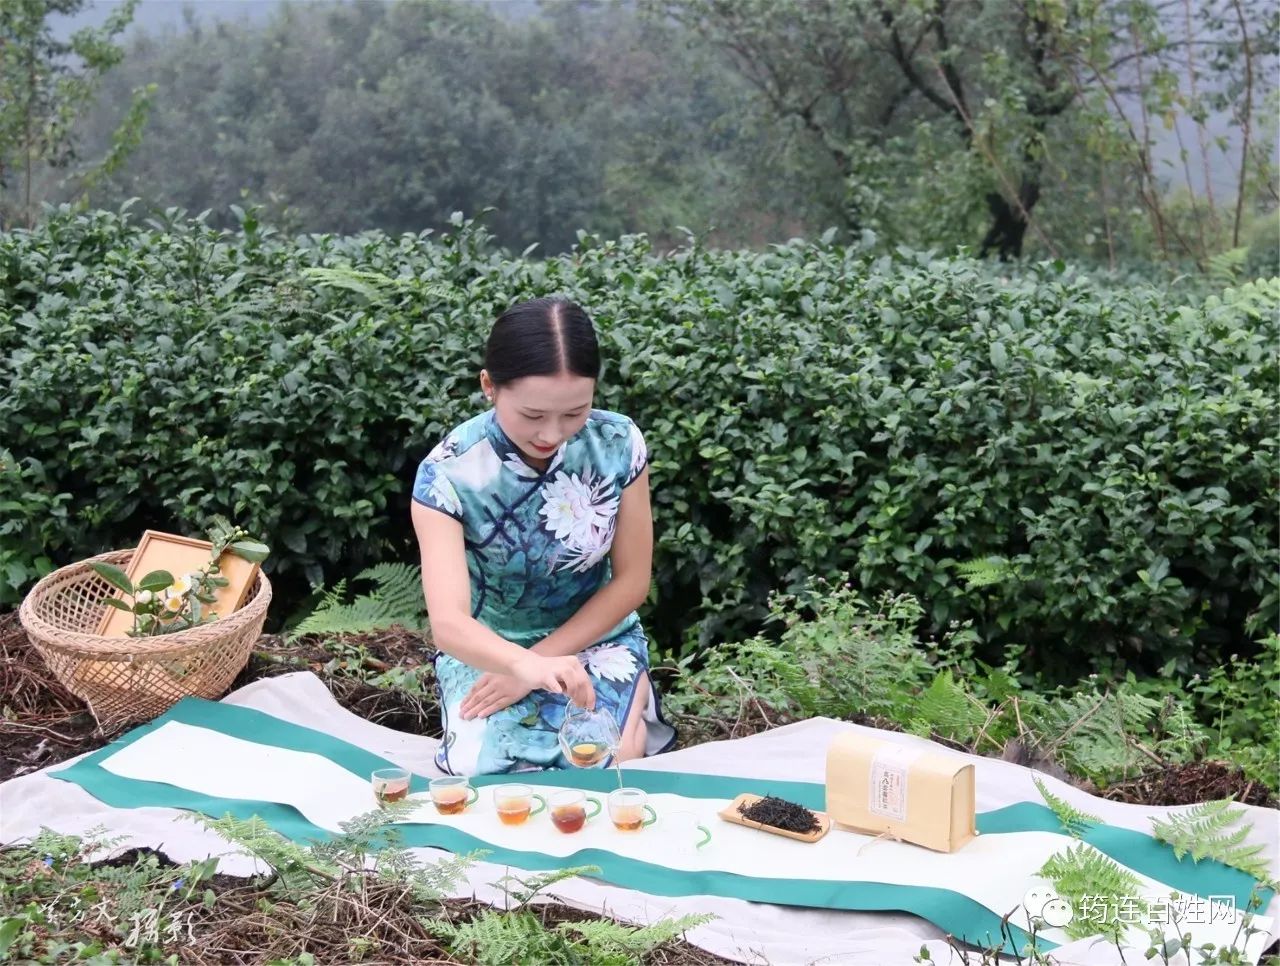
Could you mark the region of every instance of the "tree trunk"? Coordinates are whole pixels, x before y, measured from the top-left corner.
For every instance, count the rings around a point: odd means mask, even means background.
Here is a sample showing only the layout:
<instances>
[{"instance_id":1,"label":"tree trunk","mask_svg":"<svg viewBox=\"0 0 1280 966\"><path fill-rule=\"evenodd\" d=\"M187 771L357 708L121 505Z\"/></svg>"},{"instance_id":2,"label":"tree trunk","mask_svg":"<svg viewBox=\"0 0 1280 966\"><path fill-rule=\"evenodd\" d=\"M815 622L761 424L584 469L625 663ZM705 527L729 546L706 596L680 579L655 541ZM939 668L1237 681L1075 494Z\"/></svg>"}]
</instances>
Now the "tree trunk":
<instances>
[{"instance_id":1,"label":"tree trunk","mask_svg":"<svg viewBox=\"0 0 1280 966\"><path fill-rule=\"evenodd\" d=\"M1025 235L1029 226L1031 214L1039 199L1041 192L1041 166L1037 159L1027 157L1019 188L1017 201L1012 203L999 192L988 192L986 199L992 218L990 226L981 244L980 257L986 257L994 252L1002 262L1021 258Z\"/></svg>"}]
</instances>

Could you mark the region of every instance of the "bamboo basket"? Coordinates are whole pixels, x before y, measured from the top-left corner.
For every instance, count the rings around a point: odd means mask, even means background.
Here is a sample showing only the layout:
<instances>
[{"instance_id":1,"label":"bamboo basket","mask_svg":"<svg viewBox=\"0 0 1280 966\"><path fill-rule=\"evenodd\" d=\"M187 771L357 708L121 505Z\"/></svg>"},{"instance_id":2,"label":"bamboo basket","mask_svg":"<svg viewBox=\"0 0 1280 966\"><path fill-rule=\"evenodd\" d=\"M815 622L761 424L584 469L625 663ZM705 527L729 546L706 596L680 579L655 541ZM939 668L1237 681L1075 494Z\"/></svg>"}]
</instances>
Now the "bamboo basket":
<instances>
[{"instance_id":1,"label":"bamboo basket","mask_svg":"<svg viewBox=\"0 0 1280 966\"><path fill-rule=\"evenodd\" d=\"M92 562L111 563L125 570L135 550L112 551L56 570L40 580L24 599L18 616L30 640L57 679L88 706L102 728L107 728L154 718L185 696L220 698L247 662L264 625L272 592L269 580L259 571L241 608L211 623L178 632L150 637L104 637L96 633L114 589L88 566Z\"/></svg>"}]
</instances>

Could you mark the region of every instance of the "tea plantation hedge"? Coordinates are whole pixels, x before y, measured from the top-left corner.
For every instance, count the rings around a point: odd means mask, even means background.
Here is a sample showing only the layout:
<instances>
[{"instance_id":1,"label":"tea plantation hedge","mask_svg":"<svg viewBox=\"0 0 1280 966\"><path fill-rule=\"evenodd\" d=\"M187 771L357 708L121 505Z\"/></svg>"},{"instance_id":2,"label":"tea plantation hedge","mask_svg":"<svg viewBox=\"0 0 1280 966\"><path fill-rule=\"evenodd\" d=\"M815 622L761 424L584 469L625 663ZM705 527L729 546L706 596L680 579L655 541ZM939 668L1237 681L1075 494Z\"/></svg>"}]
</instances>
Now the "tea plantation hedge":
<instances>
[{"instance_id":1,"label":"tea plantation hedge","mask_svg":"<svg viewBox=\"0 0 1280 966\"><path fill-rule=\"evenodd\" d=\"M670 651L755 632L770 590L798 586L806 575L843 572L867 591L910 590L925 603L935 628L971 618L995 657L1006 643L1026 645L1034 666L1051 671L1129 664L1198 667L1245 647L1277 618L1277 279L1202 298L1176 297L1154 285L1107 285L1057 263L1028 268L1007 279L985 263L905 251L882 258L827 243L792 242L763 253L685 249L659 257L641 236L608 242L584 235L576 252L555 259L511 258L491 249L483 229L459 219L449 235L282 238L243 212L241 232L219 233L177 211L153 223L118 212L60 211L35 230L0 236L0 603L13 604L41 570L111 547L129 546L146 526L199 532L208 514L223 511L274 545L274 575L287 600L375 561L413 556L407 497L415 464L445 431L481 406L476 373L490 320L511 301L553 292L583 300L597 319L608 361L597 404L633 415L651 446L656 530L656 596L646 617L659 646ZM965 565L990 559L975 587L961 576Z\"/></svg>"}]
</instances>

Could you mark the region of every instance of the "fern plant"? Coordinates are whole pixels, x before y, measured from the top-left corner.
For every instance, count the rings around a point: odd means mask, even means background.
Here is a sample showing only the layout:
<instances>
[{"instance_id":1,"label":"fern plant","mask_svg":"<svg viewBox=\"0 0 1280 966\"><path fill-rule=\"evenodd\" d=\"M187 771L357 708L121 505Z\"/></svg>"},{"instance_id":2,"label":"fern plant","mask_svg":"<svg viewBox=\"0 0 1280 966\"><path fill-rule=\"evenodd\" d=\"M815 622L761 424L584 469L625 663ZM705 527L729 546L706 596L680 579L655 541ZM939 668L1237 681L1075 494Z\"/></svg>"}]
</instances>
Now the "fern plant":
<instances>
[{"instance_id":1,"label":"fern plant","mask_svg":"<svg viewBox=\"0 0 1280 966\"><path fill-rule=\"evenodd\" d=\"M692 915L637 927L606 920L561 923L550 930L529 907L534 898L552 885L576 876L600 872L597 866L580 866L522 877L510 874L497 883L507 893L508 911L487 910L469 922L457 924L442 918L421 920L430 930L448 941L451 953L484 966L504 966L512 962L545 964L552 966L588 963L604 966L638 966L652 950L681 936L686 931L714 919L708 915Z\"/></svg>"},{"instance_id":2,"label":"fern plant","mask_svg":"<svg viewBox=\"0 0 1280 966\"><path fill-rule=\"evenodd\" d=\"M1117 941L1130 920L1129 909L1145 916L1147 911L1139 895L1142 884L1137 876L1091 846L1082 843L1049 857L1037 874L1052 883L1057 893L1072 905L1075 915L1064 929L1072 940L1100 934Z\"/></svg>"},{"instance_id":3,"label":"fern plant","mask_svg":"<svg viewBox=\"0 0 1280 966\"><path fill-rule=\"evenodd\" d=\"M883 595L872 605L863 601L847 583L813 579L803 595L772 595L769 621L785 625L777 642L761 635L744 642L721 645L697 657L705 662L699 672L688 671L693 655L680 662L683 687L663 699L675 711L732 720L753 701L799 718L821 715L848 718L864 715L907 721L918 695L934 678L934 669L914 633L924 615L917 601L908 595Z\"/></svg>"},{"instance_id":4,"label":"fern plant","mask_svg":"<svg viewBox=\"0 0 1280 966\"><path fill-rule=\"evenodd\" d=\"M426 628L426 609L420 567L401 563L382 563L361 571L356 577L356 581L373 581L373 589L344 603L347 592L346 580L339 581L332 590L325 592L313 611L299 622L287 636L290 641L305 635L329 635L363 633L387 628L399 624L415 631Z\"/></svg>"},{"instance_id":5,"label":"fern plant","mask_svg":"<svg viewBox=\"0 0 1280 966\"><path fill-rule=\"evenodd\" d=\"M1063 830L1073 837L1080 838L1090 825L1101 824L1102 818L1079 810L1062 799L1050 792L1039 777L1034 777L1033 781L1045 802L1062 824Z\"/></svg>"},{"instance_id":6,"label":"fern plant","mask_svg":"<svg viewBox=\"0 0 1280 966\"><path fill-rule=\"evenodd\" d=\"M334 268L316 267L305 268L300 274L303 278L319 287L332 288L351 292L361 295L374 305L387 301L389 291L393 291L399 285L397 280L376 272L362 271L343 266Z\"/></svg>"},{"instance_id":7,"label":"fern plant","mask_svg":"<svg viewBox=\"0 0 1280 966\"><path fill-rule=\"evenodd\" d=\"M309 890L332 882L341 873L337 865L311 854L308 849L282 836L257 815L242 820L228 813L217 820L197 813L186 813L182 817L196 822L217 833L271 869L268 880L273 889L284 896L295 898L305 895Z\"/></svg>"},{"instance_id":8,"label":"fern plant","mask_svg":"<svg viewBox=\"0 0 1280 966\"><path fill-rule=\"evenodd\" d=\"M1022 706L1024 715L1044 757L1059 760L1071 771L1104 781L1133 774L1148 762L1131 736L1147 734L1161 702L1123 688L1102 693L1086 688L1073 694L1061 690L1038 696L1028 695Z\"/></svg>"},{"instance_id":9,"label":"fern plant","mask_svg":"<svg viewBox=\"0 0 1280 966\"><path fill-rule=\"evenodd\" d=\"M581 944L586 947L588 962L598 962L602 958L613 958L630 963L639 963L656 948L680 938L689 930L711 921L715 918L708 914L690 914L677 919L666 919L641 927L630 926L605 919L560 923L556 930L563 933L577 933L581 938Z\"/></svg>"},{"instance_id":10,"label":"fern plant","mask_svg":"<svg viewBox=\"0 0 1280 966\"><path fill-rule=\"evenodd\" d=\"M489 908L468 922L456 924L440 918L423 920L424 926L447 942L450 952L465 961L485 966L506 966L513 963L536 963L554 966L587 962L570 938L556 930L549 930L536 915L527 910L504 913ZM601 966L622 966L626 959L605 959Z\"/></svg>"},{"instance_id":11,"label":"fern plant","mask_svg":"<svg viewBox=\"0 0 1280 966\"><path fill-rule=\"evenodd\" d=\"M932 683L918 698L912 709L913 717L906 730L925 738L933 734L963 742L970 742L987 719L987 709L955 679L949 668L936 674Z\"/></svg>"},{"instance_id":12,"label":"fern plant","mask_svg":"<svg viewBox=\"0 0 1280 966\"><path fill-rule=\"evenodd\" d=\"M1210 256L1207 263L1207 273L1215 283L1226 286L1235 284L1240 278L1249 255L1249 248L1245 246L1226 250Z\"/></svg>"},{"instance_id":13,"label":"fern plant","mask_svg":"<svg viewBox=\"0 0 1280 966\"><path fill-rule=\"evenodd\" d=\"M983 558L955 563L954 567L958 574L965 582L967 588L974 589L997 585L1020 577L1019 567L1001 556L989 556Z\"/></svg>"},{"instance_id":14,"label":"fern plant","mask_svg":"<svg viewBox=\"0 0 1280 966\"><path fill-rule=\"evenodd\" d=\"M1270 876L1268 864L1262 855L1264 848L1261 844L1249 845L1244 844L1253 825L1241 822L1246 814L1243 808L1234 807L1230 798L1199 804L1166 819L1151 818L1154 838L1171 845L1178 860L1189 854L1194 862L1208 858L1240 870L1263 882L1269 882Z\"/></svg>"},{"instance_id":15,"label":"fern plant","mask_svg":"<svg viewBox=\"0 0 1280 966\"><path fill-rule=\"evenodd\" d=\"M558 883L578 876L598 874L602 870L596 865L584 865L564 868L543 873L532 874L524 878L510 873L493 885L503 889L507 899L507 909L511 908L511 900L515 901L516 910L525 909L541 892Z\"/></svg>"},{"instance_id":16,"label":"fern plant","mask_svg":"<svg viewBox=\"0 0 1280 966\"><path fill-rule=\"evenodd\" d=\"M340 824L339 833L308 848L300 845L275 832L257 815L242 820L228 814L216 820L197 814L189 816L233 843L272 870L270 884L276 892L299 901L311 890L326 886L346 876L364 876L372 861L371 875L408 886L417 900L427 905L441 901L460 883L481 852L451 856L423 866L402 846L399 832L392 823L411 814L415 806L406 802L388 804Z\"/></svg>"}]
</instances>

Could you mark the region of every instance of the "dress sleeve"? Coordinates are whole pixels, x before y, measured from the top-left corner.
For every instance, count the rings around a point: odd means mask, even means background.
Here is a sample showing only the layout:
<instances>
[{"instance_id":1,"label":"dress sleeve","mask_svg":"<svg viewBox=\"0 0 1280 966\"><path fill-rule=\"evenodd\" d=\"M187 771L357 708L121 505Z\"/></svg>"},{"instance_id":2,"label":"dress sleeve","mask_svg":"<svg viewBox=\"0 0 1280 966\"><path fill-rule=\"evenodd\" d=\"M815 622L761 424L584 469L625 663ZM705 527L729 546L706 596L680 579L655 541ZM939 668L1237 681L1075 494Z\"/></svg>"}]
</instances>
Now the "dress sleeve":
<instances>
[{"instance_id":1,"label":"dress sleeve","mask_svg":"<svg viewBox=\"0 0 1280 966\"><path fill-rule=\"evenodd\" d=\"M463 520L461 502L453 485L444 472L441 461L433 460L429 455L419 466L413 487L412 496L414 501L428 507L439 511L459 521Z\"/></svg>"},{"instance_id":2,"label":"dress sleeve","mask_svg":"<svg viewBox=\"0 0 1280 966\"><path fill-rule=\"evenodd\" d=\"M630 422L630 462L624 477L623 489L630 485L641 475L648 463L648 453L646 444L641 432L634 422Z\"/></svg>"}]
</instances>

